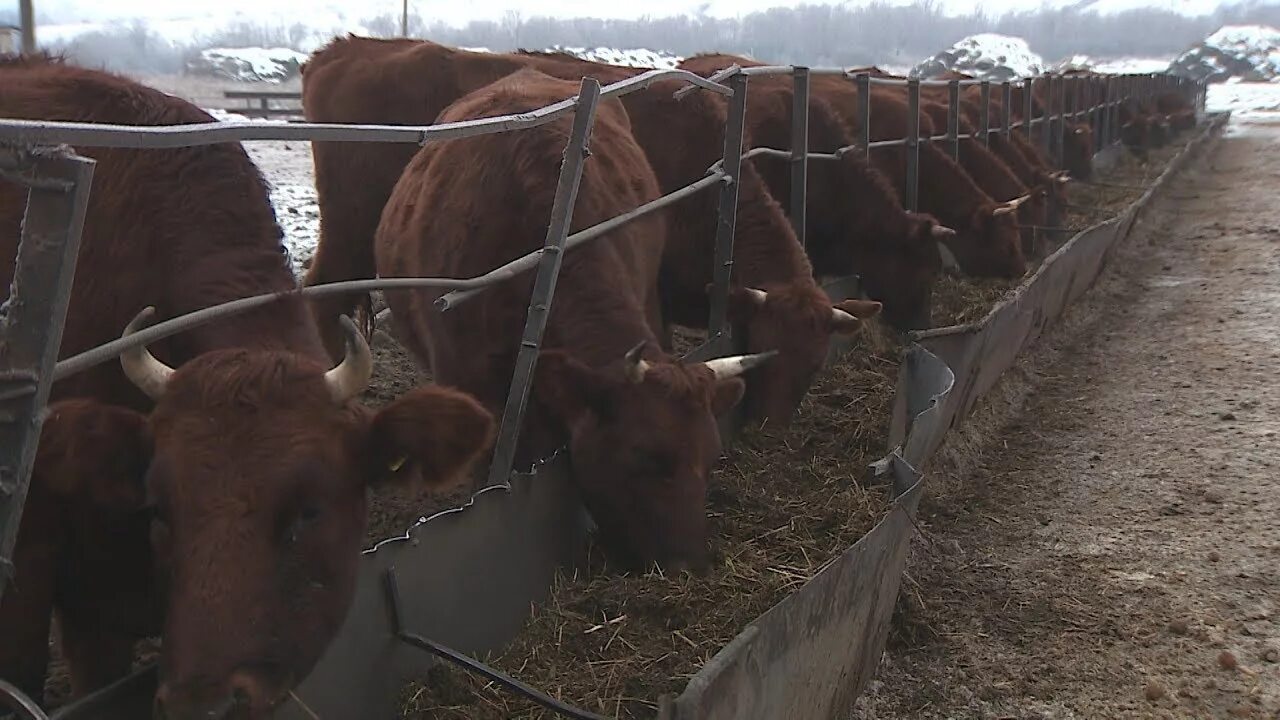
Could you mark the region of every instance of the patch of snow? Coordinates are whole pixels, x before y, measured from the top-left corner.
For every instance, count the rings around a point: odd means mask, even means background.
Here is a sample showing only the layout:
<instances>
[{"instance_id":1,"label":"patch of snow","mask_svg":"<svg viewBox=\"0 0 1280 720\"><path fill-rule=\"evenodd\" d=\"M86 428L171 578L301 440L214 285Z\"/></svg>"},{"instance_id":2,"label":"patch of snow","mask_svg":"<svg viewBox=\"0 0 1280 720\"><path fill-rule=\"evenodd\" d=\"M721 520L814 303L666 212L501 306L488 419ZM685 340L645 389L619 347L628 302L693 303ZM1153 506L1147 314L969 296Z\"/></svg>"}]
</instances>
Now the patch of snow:
<instances>
[{"instance_id":1,"label":"patch of snow","mask_svg":"<svg viewBox=\"0 0 1280 720\"><path fill-rule=\"evenodd\" d=\"M212 48L201 51L199 57L187 63L187 71L193 74L212 75L238 81L255 81L278 82L298 76L300 66L308 60L308 55L288 48L243 47L239 48Z\"/></svg>"},{"instance_id":2,"label":"patch of snow","mask_svg":"<svg viewBox=\"0 0 1280 720\"><path fill-rule=\"evenodd\" d=\"M567 53L588 61L620 66L643 68L674 69L684 58L666 53L642 48L626 50L602 47L590 48L554 46L548 50Z\"/></svg>"},{"instance_id":3,"label":"patch of snow","mask_svg":"<svg viewBox=\"0 0 1280 720\"><path fill-rule=\"evenodd\" d=\"M1270 26L1245 25L1241 26L1224 26L1171 62L1171 70L1180 75L1210 82L1222 82L1234 77L1250 81L1274 81L1280 78L1280 30Z\"/></svg>"},{"instance_id":4,"label":"patch of snow","mask_svg":"<svg viewBox=\"0 0 1280 720\"><path fill-rule=\"evenodd\" d=\"M1044 71L1045 61L1030 49L1026 41L1020 38L991 33L983 33L964 38L951 47L920 63L911 72L912 77L931 78L948 71L955 71L994 81L1000 81L1037 75Z\"/></svg>"},{"instance_id":5,"label":"patch of snow","mask_svg":"<svg viewBox=\"0 0 1280 720\"><path fill-rule=\"evenodd\" d=\"M1099 59L1086 55L1077 54L1056 63L1049 69L1054 72L1064 72L1084 70L1107 74L1140 74L1163 73L1169 69L1170 60L1165 58L1151 58L1133 57L1106 59Z\"/></svg>"},{"instance_id":6,"label":"patch of snow","mask_svg":"<svg viewBox=\"0 0 1280 720\"><path fill-rule=\"evenodd\" d=\"M1233 119L1255 117L1275 116L1280 110L1280 84L1274 83L1242 82L1215 83L1209 87L1206 99L1206 109L1211 112L1231 111Z\"/></svg>"}]
</instances>

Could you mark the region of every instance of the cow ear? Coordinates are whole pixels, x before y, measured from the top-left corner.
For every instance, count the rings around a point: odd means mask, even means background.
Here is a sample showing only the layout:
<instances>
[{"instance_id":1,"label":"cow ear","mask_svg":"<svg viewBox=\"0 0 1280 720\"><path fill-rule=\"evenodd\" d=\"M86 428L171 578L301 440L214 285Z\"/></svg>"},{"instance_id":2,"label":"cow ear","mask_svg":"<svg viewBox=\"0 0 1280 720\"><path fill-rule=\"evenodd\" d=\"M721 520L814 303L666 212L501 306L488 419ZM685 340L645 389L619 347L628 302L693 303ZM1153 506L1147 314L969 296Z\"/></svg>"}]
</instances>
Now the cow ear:
<instances>
[{"instance_id":1,"label":"cow ear","mask_svg":"<svg viewBox=\"0 0 1280 720\"><path fill-rule=\"evenodd\" d=\"M464 480L472 465L491 446L496 424L491 413L472 397L459 391L438 386L424 386L410 391L379 410L370 422L367 451L372 467L371 477L405 481L419 476L425 486L433 488L450 487Z\"/></svg>"},{"instance_id":2,"label":"cow ear","mask_svg":"<svg viewBox=\"0 0 1280 720\"><path fill-rule=\"evenodd\" d=\"M145 416L133 410L82 399L57 402L49 406L42 428L32 479L57 496L67 500L87 499L97 507L115 512L132 512L142 508L146 503L145 476L152 454L152 445Z\"/></svg>"},{"instance_id":3,"label":"cow ear","mask_svg":"<svg viewBox=\"0 0 1280 720\"><path fill-rule=\"evenodd\" d=\"M566 425L576 422L588 413L603 414L608 411L608 381L604 374L589 367L564 353L556 351L545 351L540 354L535 374L533 393L538 402L546 407Z\"/></svg>"},{"instance_id":4,"label":"cow ear","mask_svg":"<svg viewBox=\"0 0 1280 720\"><path fill-rule=\"evenodd\" d=\"M739 403L744 395L745 383L741 378L734 377L717 381L713 390L712 399L712 414L718 417L726 413Z\"/></svg>"}]
</instances>

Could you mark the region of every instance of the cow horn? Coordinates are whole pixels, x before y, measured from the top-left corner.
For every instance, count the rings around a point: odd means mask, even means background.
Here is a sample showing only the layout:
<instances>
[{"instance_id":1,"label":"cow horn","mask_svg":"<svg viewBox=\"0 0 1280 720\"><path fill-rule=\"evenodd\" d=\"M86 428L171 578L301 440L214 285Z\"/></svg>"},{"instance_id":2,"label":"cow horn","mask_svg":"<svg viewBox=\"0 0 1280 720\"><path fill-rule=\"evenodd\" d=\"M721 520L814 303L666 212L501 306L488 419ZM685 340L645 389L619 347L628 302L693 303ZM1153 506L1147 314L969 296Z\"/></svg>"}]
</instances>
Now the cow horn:
<instances>
[{"instance_id":1,"label":"cow horn","mask_svg":"<svg viewBox=\"0 0 1280 720\"><path fill-rule=\"evenodd\" d=\"M342 404L361 393L368 385L372 374L373 364L371 352L367 343L350 317L343 315L338 319L346 337L346 353L342 362L325 373L325 382L335 403Z\"/></svg>"},{"instance_id":2,"label":"cow horn","mask_svg":"<svg viewBox=\"0 0 1280 720\"><path fill-rule=\"evenodd\" d=\"M963 275L960 265L956 256L948 246L942 242L938 242L937 245L943 269L957 276Z\"/></svg>"},{"instance_id":3,"label":"cow horn","mask_svg":"<svg viewBox=\"0 0 1280 720\"><path fill-rule=\"evenodd\" d=\"M756 305L763 306L767 300L767 294L765 291L749 287L744 287L743 289L753 301Z\"/></svg>"},{"instance_id":4,"label":"cow horn","mask_svg":"<svg viewBox=\"0 0 1280 720\"><path fill-rule=\"evenodd\" d=\"M143 344L127 350L120 355L121 366L127 377L150 398L157 401L164 395L167 383L174 372L172 368L157 360ZM150 325L155 312L154 306L147 306L126 327L121 337L127 337Z\"/></svg>"},{"instance_id":5,"label":"cow horn","mask_svg":"<svg viewBox=\"0 0 1280 720\"><path fill-rule=\"evenodd\" d=\"M832 307L833 320L837 322L845 322L849 321L860 322L860 319L853 315L837 307Z\"/></svg>"},{"instance_id":6,"label":"cow horn","mask_svg":"<svg viewBox=\"0 0 1280 720\"><path fill-rule=\"evenodd\" d=\"M939 240L950 237L953 237L957 234L955 230L946 226L938 224L933 226L931 230L932 237Z\"/></svg>"},{"instance_id":7,"label":"cow horn","mask_svg":"<svg viewBox=\"0 0 1280 720\"><path fill-rule=\"evenodd\" d=\"M738 376L749 370L766 362L778 353L777 349L762 353L718 358L706 361L704 365L711 370L717 379L726 379Z\"/></svg>"},{"instance_id":8,"label":"cow horn","mask_svg":"<svg viewBox=\"0 0 1280 720\"><path fill-rule=\"evenodd\" d=\"M1030 195L1024 195L1004 203L993 212L994 217L1010 213L1015 211L1024 203L1030 199Z\"/></svg>"},{"instance_id":9,"label":"cow horn","mask_svg":"<svg viewBox=\"0 0 1280 720\"><path fill-rule=\"evenodd\" d=\"M646 341L642 341L625 354L624 373L629 381L635 384L641 383L650 367L650 364L641 357L643 351L646 345Z\"/></svg>"}]
</instances>

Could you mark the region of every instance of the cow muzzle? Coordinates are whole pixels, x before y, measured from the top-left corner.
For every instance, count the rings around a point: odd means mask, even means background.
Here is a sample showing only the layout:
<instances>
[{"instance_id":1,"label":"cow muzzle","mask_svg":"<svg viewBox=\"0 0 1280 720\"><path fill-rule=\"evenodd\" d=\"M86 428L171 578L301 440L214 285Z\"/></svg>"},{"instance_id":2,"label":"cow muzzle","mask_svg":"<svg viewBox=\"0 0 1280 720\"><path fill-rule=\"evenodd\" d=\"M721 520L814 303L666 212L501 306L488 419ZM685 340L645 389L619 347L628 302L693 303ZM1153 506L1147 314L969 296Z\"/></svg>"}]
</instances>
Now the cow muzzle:
<instances>
[{"instance_id":1,"label":"cow muzzle","mask_svg":"<svg viewBox=\"0 0 1280 720\"><path fill-rule=\"evenodd\" d=\"M236 672L224 685L199 682L177 683L163 683L157 691L153 706L153 717L157 720L256 720L269 717L285 696L273 690L273 685L250 673Z\"/></svg>"}]
</instances>

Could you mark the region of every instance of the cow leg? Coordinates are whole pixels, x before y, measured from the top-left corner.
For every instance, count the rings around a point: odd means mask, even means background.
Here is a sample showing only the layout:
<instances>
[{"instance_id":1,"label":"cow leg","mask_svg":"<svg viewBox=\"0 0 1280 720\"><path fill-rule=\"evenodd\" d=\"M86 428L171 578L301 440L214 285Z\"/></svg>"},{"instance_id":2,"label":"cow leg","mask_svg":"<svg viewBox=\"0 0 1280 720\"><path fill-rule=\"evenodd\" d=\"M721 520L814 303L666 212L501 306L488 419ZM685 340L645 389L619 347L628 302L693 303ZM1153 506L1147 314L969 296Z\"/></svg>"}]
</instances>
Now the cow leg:
<instances>
[{"instance_id":1,"label":"cow leg","mask_svg":"<svg viewBox=\"0 0 1280 720\"><path fill-rule=\"evenodd\" d=\"M53 599L53 582L54 552L32 552L20 545L16 556L17 571L12 581L6 587L0 608L0 678L13 684L37 702L42 702L49 657L49 640Z\"/></svg>"},{"instance_id":2,"label":"cow leg","mask_svg":"<svg viewBox=\"0 0 1280 720\"><path fill-rule=\"evenodd\" d=\"M135 637L129 634L72 616L59 615L59 623L63 653L70 673L73 699L81 697L128 675L132 666Z\"/></svg>"}]
</instances>

